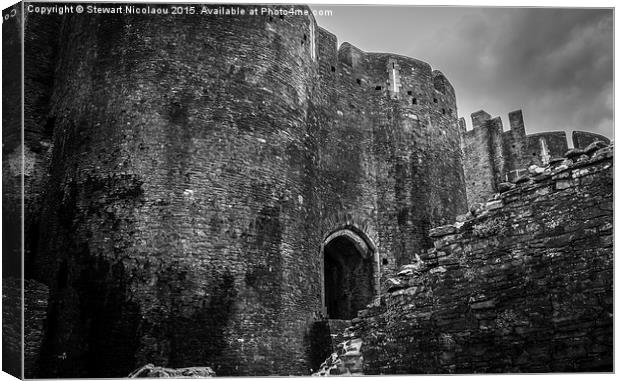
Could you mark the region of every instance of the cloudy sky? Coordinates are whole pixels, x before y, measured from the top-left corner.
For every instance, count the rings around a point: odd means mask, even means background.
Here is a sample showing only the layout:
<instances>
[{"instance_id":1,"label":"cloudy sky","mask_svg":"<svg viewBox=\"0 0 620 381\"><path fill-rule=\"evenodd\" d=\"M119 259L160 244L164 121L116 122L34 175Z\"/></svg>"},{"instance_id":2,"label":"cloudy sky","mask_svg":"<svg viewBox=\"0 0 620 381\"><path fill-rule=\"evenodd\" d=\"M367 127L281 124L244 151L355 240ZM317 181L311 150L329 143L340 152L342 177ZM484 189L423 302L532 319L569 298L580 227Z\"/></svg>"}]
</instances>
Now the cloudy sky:
<instances>
[{"instance_id":1,"label":"cloudy sky","mask_svg":"<svg viewBox=\"0 0 620 381\"><path fill-rule=\"evenodd\" d=\"M532 133L556 130L587 130L613 138L613 14L611 9L489 8L467 7L339 6L317 5L313 9L333 9L333 16L316 16L318 24L337 35L339 44L346 41L365 51L397 53L426 61L435 69L441 70L455 86L459 116L464 116L470 129L472 112L483 109L493 116L501 116L505 129L509 128L507 113L522 108L527 132Z\"/></svg>"}]
</instances>

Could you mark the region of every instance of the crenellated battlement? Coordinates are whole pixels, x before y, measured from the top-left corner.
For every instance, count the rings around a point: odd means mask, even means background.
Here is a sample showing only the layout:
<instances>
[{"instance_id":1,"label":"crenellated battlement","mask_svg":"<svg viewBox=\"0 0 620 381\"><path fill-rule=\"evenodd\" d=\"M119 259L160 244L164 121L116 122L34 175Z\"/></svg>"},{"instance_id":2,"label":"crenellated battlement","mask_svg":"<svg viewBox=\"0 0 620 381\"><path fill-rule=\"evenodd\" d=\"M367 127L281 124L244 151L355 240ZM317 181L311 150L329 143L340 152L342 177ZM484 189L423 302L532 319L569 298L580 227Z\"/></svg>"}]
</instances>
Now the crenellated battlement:
<instances>
[{"instance_id":1,"label":"crenellated battlement","mask_svg":"<svg viewBox=\"0 0 620 381\"><path fill-rule=\"evenodd\" d=\"M338 82L356 92L362 91L372 98L384 96L399 102L401 106L408 109L415 120L425 123L429 120L427 113L438 116L445 121L430 123L432 125L444 125L452 127L457 125L456 117L457 113L454 88L444 74L438 70L433 70L429 64L420 60L396 54L384 53L366 52L347 42L343 42L338 49L334 52L336 38L327 31L319 30L325 36L320 38L319 45L320 76ZM372 108L373 100L368 106ZM326 48L320 45L327 44Z\"/></svg>"},{"instance_id":2,"label":"crenellated battlement","mask_svg":"<svg viewBox=\"0 0 620 381\"><path fill-rule=\"evenodd\" d=\"M504 131L501 117L492 117L486 112L481 110L471 114L473 129L467 130L464 118L459 119L459 128L461 132L461 144L464 154L464 168L468 197L468 204L481 201L497 190L498 185L502 182L516 179L525 172L530 165L545 166L553 160L561 157L570 148L565 131L555 131L531 134L526 134L522 111L518 110L509 113L510 130ZM574 131L572 135L574 148L584 148L593 142L598 141L609 144L609 139L601 135L586 132Z\"/></svg>"}]
</instances>

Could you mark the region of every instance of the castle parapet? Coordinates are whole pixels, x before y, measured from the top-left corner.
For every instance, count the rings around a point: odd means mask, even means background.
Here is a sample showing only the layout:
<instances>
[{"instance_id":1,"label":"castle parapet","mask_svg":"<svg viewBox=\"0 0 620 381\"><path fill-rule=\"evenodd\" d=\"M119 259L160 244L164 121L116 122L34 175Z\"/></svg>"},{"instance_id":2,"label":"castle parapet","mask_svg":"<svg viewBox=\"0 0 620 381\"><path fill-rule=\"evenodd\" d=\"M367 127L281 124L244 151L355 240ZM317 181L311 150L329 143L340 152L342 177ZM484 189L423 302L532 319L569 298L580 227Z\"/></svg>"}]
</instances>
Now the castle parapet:
<instances>
[{"instance_id":1,"label":"castle parapet","mask_svg":"<svg viewBox=\"0 0 620 381\"><path fill-rule=\"evenodd\" d=\"M576 148L584 148L592 143L597 141L605 143L610 145L610 140L606 137L602 135L594 133L582 131L573 131L572 136L573 146Z\"/></svg>"},{"instance_id":2,"label":"castle parapet","mask_svg":"<svg viewBox=\"0 0 620 381\"><path fill-rule=\"evenodd\" d=\"M515 132L520 134L525 135L525 128L523 118L522 110L516 110L511 112L507 115L509 116L510 129Z\"/></svg>"},{"instance_id":3,"label":"castle parapet","mask_svg":"<svg viewBox=\"0 0 620 381\"><path fill-rule=\"evenodd\" d=\"M364 58L365 52L347 42L343 42L338 51L338 57L340 62L345 64L353 68L357 68Z\"/></svg>"},{"instance_id":4,"label":"castle parapet","mask_svg":"<svg viewBox=\"0 0 620 381\"><path fill-rule=\"evenodd\" d=\"M484 201L496 190L501 182L514 180L526 172L528 167L532 165L545 166L553 160L562 156L570 148L565 131L552 131L526 135L522 110L516 110L509 113L510 129L504 132L500 117L493 118L482 109L471 114L473 129L467 130L464 119L459 121L464 155L464 168L469 204ZM609 145L610 140L601 135L582 131L574 131L572 135L574 148L583 148L596 141L604 142Z\"/></svg>"}]
</instances>

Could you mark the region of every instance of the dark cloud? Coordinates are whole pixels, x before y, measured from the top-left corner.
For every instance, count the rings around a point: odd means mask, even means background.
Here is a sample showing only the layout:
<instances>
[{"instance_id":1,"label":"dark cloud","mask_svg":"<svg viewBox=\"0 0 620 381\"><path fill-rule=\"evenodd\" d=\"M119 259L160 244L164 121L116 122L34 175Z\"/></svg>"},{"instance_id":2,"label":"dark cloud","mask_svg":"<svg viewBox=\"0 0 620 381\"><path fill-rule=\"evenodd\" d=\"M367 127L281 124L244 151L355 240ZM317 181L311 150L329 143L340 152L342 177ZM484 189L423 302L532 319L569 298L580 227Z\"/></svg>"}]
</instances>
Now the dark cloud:
<instances>
[{"instance_id":1,"label":"dark cloud","mask_svg":"<svg viewBox=\"0 0 620 381\"><path fill-rule=\"evenodd\" d=\"M465 116L469 124L469 114L483 108L493 116L502 116L506 125L508 111L523 108L527 131L531 133L553 130L586 130L612 137L613 131L613 13L611 9L513 8L397 7L342 7L334 7L335 16L318 18L318 23L336 34L341 42L346 40L367 51L388 51L425 60L435 68L443 71L456 88L460 115Z\"/></svg>"},{"instance_id":2,"label":"dark cloud","mask_svg":"<svg viewBox=\"0 0 620 381\"><path fill-rule=\"evenodd\" d=\"M535 119L531 128L541 131L551 129L587 129L611 136L613 109L612 103L613 49L613 20L610 12L597 10L556 10L527 9L507 12L498 19L505 22L487 52L497 62L491 69L500 83L511 84L509 98L522 102L529 119Z\"/></svg>"}]
</instances>

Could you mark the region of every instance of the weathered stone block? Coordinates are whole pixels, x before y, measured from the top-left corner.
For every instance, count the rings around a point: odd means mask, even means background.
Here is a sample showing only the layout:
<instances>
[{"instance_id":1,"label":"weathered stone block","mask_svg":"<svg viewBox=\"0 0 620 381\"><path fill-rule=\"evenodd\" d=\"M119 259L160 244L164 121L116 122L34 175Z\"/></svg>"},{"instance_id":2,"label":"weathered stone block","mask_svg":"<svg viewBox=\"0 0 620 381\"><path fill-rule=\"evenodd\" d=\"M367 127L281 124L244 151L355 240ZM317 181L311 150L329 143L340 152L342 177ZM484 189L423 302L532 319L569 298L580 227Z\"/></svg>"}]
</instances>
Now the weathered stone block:
<instances>
[{"instance_id":1,"label":"weathered stone block","mask_svg":"<svg viewBox=\"0 0 620 381\"><path fill-rule=\"evenodd\" d=\"M515 184L507 182L503 182L498 185L498 189L500 193L502 193L510 190L514 188L515 186Z\"/></svg>"},{"instance_id":2,"label":"weathered stone block","mask_svg":"<svg viewBox=\"0 0 620 381\"><path fill-rule=\"evenodd\" d=\"M530 177L526 175L524 175L519 177L515 180L515 184L524 184L529 182L530 181Z\"/></svg>"},{"instance_id":3,"label":"weathered stone block","mask_svg":"<svg viewBox=\"0 0 620 381\"><path fill-rule=\"evenodd\" d=\"M444 236L450 234L452 234L456 232L456 228L452 225L443 225L445 226L440 226L432 229L429 231L429 235L431 238L435 238Z\"/></svg>"},{"instance_id":4,"label":"weathered stone block","mask_svg":"<svg viewBox=\"0 0 620 381\"><path fill-rule=\"evenodd\" d=\"M488 210L492 210L499 209L503 207L503 203L501 200L497 200L497 201L488 202L485 206L486 209Z\"/></svg>"},{"instance_id":5,"label":"weathered stone block","mask_svg":"<svg viewBox=\"0 0 620 381\"><path fill-rule=\"evenodd\" d=\"M602 148L604 148L608 146L609 145L601 141L595 141L591 143L584 149L584 151L587 155L591 155L595 152Z\"/></svg>"},{"instance_id":6,"label":"weathered stone block","mask_svg":"<svg viewBox=\"0 0 620 381\"><path fill-rule=\"evenodd\" d=\"M575 160L580 156L586 153L585 152L583 149L576 148L574 148L569 150L563 155L566 157L572 160Z\"/></svg>"}]
</instances>

